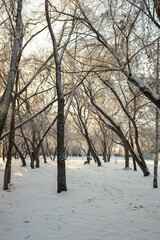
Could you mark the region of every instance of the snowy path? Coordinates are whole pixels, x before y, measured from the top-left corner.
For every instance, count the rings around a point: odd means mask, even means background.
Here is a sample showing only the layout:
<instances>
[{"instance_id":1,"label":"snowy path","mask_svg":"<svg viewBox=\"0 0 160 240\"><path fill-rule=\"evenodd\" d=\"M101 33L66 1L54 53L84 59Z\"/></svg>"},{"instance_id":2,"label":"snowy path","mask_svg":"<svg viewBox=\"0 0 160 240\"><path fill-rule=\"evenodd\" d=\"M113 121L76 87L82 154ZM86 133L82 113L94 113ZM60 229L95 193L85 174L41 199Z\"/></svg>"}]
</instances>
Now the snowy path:
<instances>
[{"instance_id":1,"label":"snowy path","mask_svg":"<svg viewBox=\"0 0 160 240\"><path fill-rule=\"evenodd\" d=\"M24 168L20 167L21 161L17 160L13 164L11 191L4 192L2 188L4 163L0 163L0 240L21 240L25 239L34 240L112 240L154 240L159 239L160 233L160 189L152 189L152 176L147 177L143 177L140 171L124 170L122 161L118 161L118 165L113 162L104 164L98 168L92 161L90 165L83 165L83 161L77 160L67 160L67 181L68 191L60 194L56 194L56 163L49 160L47 164L42 163L40 169L31 170L29 166ZM152 169L152 164L148 166Z\"/></svg>"}]
</instances>

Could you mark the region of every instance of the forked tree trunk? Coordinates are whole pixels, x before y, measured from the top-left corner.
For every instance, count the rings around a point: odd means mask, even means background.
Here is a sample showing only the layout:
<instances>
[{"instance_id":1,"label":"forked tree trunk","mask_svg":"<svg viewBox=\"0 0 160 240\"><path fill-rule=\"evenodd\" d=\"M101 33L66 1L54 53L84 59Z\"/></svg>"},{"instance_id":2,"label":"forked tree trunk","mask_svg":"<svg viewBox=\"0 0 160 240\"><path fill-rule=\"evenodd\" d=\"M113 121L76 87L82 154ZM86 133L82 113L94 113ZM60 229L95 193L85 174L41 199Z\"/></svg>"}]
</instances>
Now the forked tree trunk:
<instances>
[{"instance_id":1,"label":"forked tree trunk","mask_svg":"<svg viewBox=\"0 0 160 240\"><path fill-rule=\"evenodd\" d=\"M53 160L55 160L57 155L57 146L56 146L54 151Z\"/></svg>"},{"instance_id":2,"label":"forked tree trunk","mask_svg":"<svg viewBox=\"0 0 160 240\"><path fill-rule=\"evenodd\" d=\"M44 149L43 144L42 142L41 144L41 148L44 161L44 163L47 163L47 161Z\"/></svg>"},{"instance_id":3,"label":"forked tree trunk","mask_svg":"<svg viewBox=\"0 0 160 240\"><path fill-rule=\"evenodd\" d=\"M32 141L30 141L32 149L32 151L30 155L31 159L31 168L34 168L34 161L36 161L36 167L39 168L40 166L40 164L38 154L38 150L40 150L36 148L36 138L37 134L36 131L36 126L33 119L31 119L31 127L32 137ZM28 101L24 102L26 103L26 108L28 115L31 115L31 107L29 102ZM26 98L27 96L27 90L26 92Z\"/></svg>"},{"instance_id":4,"label":"forked tree trunk","mask_svg":"<svg viewBox=\"0 0 160 240\"><path fill-rule=\"evenodd\" d=\"M145 166L139 157L135 152L134 150L127 139L126 138L121 129L119 125L116 124L113 120L114 119L111 119L107 113L102 110L95 102L92 97L91 101L98 111L109 121L112 125L107 124L104 120L104 123L119 136L123 143L123 145L127 147L130 152L132 156L135 160L138 165L142 171L144 175L145 176L147 176L151 173L148 170L147 166L146 168Z\"/></svg>"},{"instance_id":5,"label":"forked tree trunk","mask_svg":"<svg viewBox=\"0 0 160 240\"><path fill-rule=\"evenodd\" d=\"M11 101L13 88L16 75L17 75L17 80L15 81L18 81L18 76L17 72L18 66L20 59L18 59L20 50L21 39L21 35L22 15L21 17L22 9L22 0L19 0L18 2L16 20L16 25L14 39L12 54L11 58L10 69L8 76L8 82L5 90L0 101L0 137L2 134L3 130L7 116L9 107ZM5 169L4 178L4 184L3 188L4 190L8 189L8 183L10 183L11 177L11 160L12 156L11 155L14 142L15 124L15 107L16 95L12 103L12 115L10 127L9 146L8 152L7 155L7 161ZM16 90L17 92L17 88L16 86Z\"/></svg>"},{"instance_id":6,"label":"forked tree trunk","mask_svg":"<svg viewBox=\"0 0 160 240\"><path fill-rule=\"evenodd\" d=\"M130 140L130 144L133 150L134 150L134 145L132 136L131 131L131 126L129 123L129 128ZM137 171L136 161L134 157L132 155L133 163L133 167L134 171Z\"/></svg>"},{"instance_id":7,"label":"forked tree trunk","mask_svg":"<svg viewBox=\"0 0 160 240\"><path fill-rule=\"evenodd\" d=\"M136 145L140 160L140 165L143 165L143 168L146 169L147 169L147 166L143 157L139 143L139 138L138 129L134 118L132 117L131 116L123 104L121 100L116 92L112 86L105 81L99 76L99 77L106 86L109 87L109 88L117 99L121 106L124 112L130 120L132 123L134 127L135 135L135 141ZM116 125L109 116L108 117L106 113L106 116L108 119L113 125L117 130L117 126ZM130 133L131 135L131 126L129 122L129 127ZM100 109L99 106L97 106L100 110L103 115L103 110ZM94 105L97 105L94 103L93 101ZM135 104L135 101L134 102Z\"/></svg>"},{"instance_id":8,"label":"forked tree trunk","mask_svg":"<svg viewBox=\"0 0 160 240\"><path fill-rule=\"evenodd\" d=\"M45 0L45 7L46 19L48 24L48 28L50 33L53 45L54 53L54 58L56 66L56 87L58 99L58 109L57 130L57 186L57 192L59 193L63 191L67 191L66 180L65 160L64 141L64 126L65 122L64 111L64 98L62 85L61 72L61 64L63 57L64 53L69 42L74 28L74 19L72 22L72 26L67 38L61 49L61 52L59 53L58 47L55 35L53 30L52 27L49 14L48 4L48 0Z\"/></svg>"},{"instance_id":9,"label":"forked tree trunk","mask_svg":"<svg viewBox=\"0 0 160 240\"><path fill-rule=\"evenodd\" d=\"M26 166L26 163L25 158L22 153L21 151L15 142L14 141L14 146L20 157L22 162L22 166Z\"/></svg>"},{"instance_id":10,"label":"forked tree trunk","mask_svg":"<svg viewBox=\"0 0 160 240\"><path fill-rule=\"evenodd\" d=\"M101 162L92 144L89 136L87 127L85 123L82 118L81 113L82 108L80 108L78 114L79 114L79 118L83 126L84 131L85 133L84 135L88 144L88 146L90 150L90 152L93 158L99 167L100 165L101 167Z\"/></svg>"},{"instance_id":11,"label":"forked tree trunk","mask_svg":"<svg viewBox=\"0 0 160 240\"><path fill-rule=\"evenodd\" d=\"M96 163L97 163L98 167L101 166L101 162L99 158L97 153L92 145L90 140L88 136L86 136L86 138L88 145L90 149L91 154Z\"/></svg>"},{"instance_id":12,"label":"forked tree trunk","mask_svg":"<svg viewBox=\"0 0 160 240\"><path fill-rule=\"evenodd\" d=\"M113 150L112 145L112 143L110 143L110 144L107 148L107 162L110 162L111 157L112 153L112 148Z\"/></svg>"},{"instance_id":13,"label":"forked tree trunk","mask_svg":"<svg viewBox=\"0 0 160 240\"><path fill-rule=\"evenodd\" d=\"M109 151L107 151L107 162L110 162L111 156L111 152Z\"/></svg>"},{"instance_id":14,"label":"forked tree trunk","mask_svg":"<svg viewBox=\"0 0 160 240\"><path fill-rule=\"evenodd\" d=\"M151 173L147 170L149 169L143 165L145 164L143 164L138 156L133 149L128 141L129 140L124 139L126 138L123 139L124 136L122 136L122 140L126 145L132 156L135 160L138 165L142 171L144 175L145 176L147 176Z\"/></svg>"},{"instance_id":15,"label":"forked tree trunk","mask_svg":"<svg viewBox=\"0 0 160 240\"><path fill-rule=\"evenodd\" d=\"M135 134L135 141L137 150L142 163L145 169L147 169L147 166L144 159L141 149L139 143L139 136L137 127L134 121L133 126L134 124Z\"/></svg>"},{"instance_id":16,"label":"forked tree trunk","mask_svg":"<svg viewBox=\"0 0 160 240\"><path fill-rule=\"evenodd\" d=\"M50 157L51 160L54 160L52 158L52 154L51 154L48 142L47 137L46 139L46 146L47 152L47 156Z\"/></svg>"},{"instance_id":17,"label":"forked tree trunk","mask_svg":"<svg viewBox=\"0 0 160 240\"><path fill-rule=\"evenodd\" d=\"M33 153L32 151L33 160L36 161L36 166L35 164L36 168L38 168L40 167L40 163L38 154L37 150L35 146L35 143L32 143L32 145Z\"/></svg>"}]
</instances>

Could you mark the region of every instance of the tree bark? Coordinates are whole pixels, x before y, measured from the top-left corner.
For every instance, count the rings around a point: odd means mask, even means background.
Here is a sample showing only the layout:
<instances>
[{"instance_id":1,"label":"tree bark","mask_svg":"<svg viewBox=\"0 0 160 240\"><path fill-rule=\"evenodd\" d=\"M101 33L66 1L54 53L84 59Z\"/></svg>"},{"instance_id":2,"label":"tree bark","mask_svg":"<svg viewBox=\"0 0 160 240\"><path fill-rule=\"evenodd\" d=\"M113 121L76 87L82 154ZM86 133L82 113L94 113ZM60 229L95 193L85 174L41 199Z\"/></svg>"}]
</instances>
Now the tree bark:
<instances>
[{"instance_id":1,"label":"tree bark","mask_svg":"<svg viewBox=\"0 0 160 240\"><path fill-rule=\"evenodd\" d=\"M125 156L125 168L129 168L129 150L127 146L125 145L124 144Z\"/></svg>"},{"instance_id":2,"label":"tree bark","mask_svg":"<svg viewBox=\"0 0 160 240\"><path fill-rule=\"evenodd\" d=\"M91 157L90 156L90 148L88 148L87 155L87 160L88 161L84 162L90 164Z\"/></svg>"},{"instance_id":3,"label":"tree bark","mask_svg":"<svg viewBox=\"0 0 160 240\"><path fill-rule=\"evenodd\" d=\"M6 190L8 189L8 184L10 183L11 179L11 166L12 154L12 150L14 143L15 129L14 131L15 121L15 99L13 99L12 106L12 112L10 128L9 145L8 151L7 154L7 160L5 169L4 178L4 185L3 189Z\"/></svg>"},{"instance_id":4,"label":"tree bark","mask_svg":"<svg viewBox=\"0 0 160 240\"><path fill-rule=\"evenodd\" d=\"M156 107L156 147L154 163L154 173L153 184L153 188L158 188L158 164L159 160L160 146L159 147L160 143L160 136L159 132L160 128L159 122L160 118L160 113L158 107ZM160 88L159 79L159 39L157 42L157 70L156 87L156 91L158 95L159 92L159 86ZM159 5L158 7L160 7Z\"/></svg>"},{"instance_id":5,"label":"tree bark","mask_svg":"<svg viewBox=\"0 0 160 240\"><path fill-rule=\"evenodd\" d=\"M106 162L107 162L107 158L106 153L107 151L106 142L104 142L103 145L104 145L103 150L103 161ZM105 139L103 140L105 141Z\"/></svg>"},{"instance_id":6,"label":"tree bark","mask_svg":"<svg viewBox=\"0 0 160 240\"><path fill-rule=\"evenodd\" d=\"M44 161L44 163L47 163L47 161L44 149L43 144L42 142L41 144L41 148Z\"/></svg>"},{"instance_id":7,"label":"tree bark","mask_svg":"<svg viewBox=\"0 0 160 240\"><path fill-rule=\"evenodd\" d=\"M57 146L56 145L54 152L53 159L55 162L55 160L57 153Z\"/></svg>"},{"instance_id":8,"label":"tree bark","mask_svg":"<svg viewBox=\"0 0 160 240\"><path fill-rule=\"evenodd\" d=\"M159 143L160 141L159 140L160 136L159 138L159 121L160 117L159 110L156 106L156 149L154 163L154 173L153 184L153 188L158 188L158 170L159 154L159 148L160 150Z\"/></svg>"},{"instance_id":9,"label":"tree bark","mask_svg":"<svg viewBox=\"0 0 160 240\"><path fill-rule=\"evenodd\" d=\"M158 0L153 0L154 4L154 7L156 11L157 16L160 22L160 1Z\"/></svg>"},{"instance_id":10,"label":"tree bark","mask_svg":"<svg viewBox=\"0 0 160 240\"><path fill-rule=\"evenodd\" d=\"M63 46L62 46L60 54L59 55L58 48L56 38L52 28L50 19L49 15L48 4L48 0L45 0L45 8L46 18L48 25L48 27L52 41L53 45L54 53L54 58L56 66L56 87L58 99L58 110L57 131L57 186L57 192L59 193L63 191L67 191L66 180L65 160L64 139L64 126L65 122L64 111L64 97L62 85L61 72L61 64L63 57L64 53L69 42L74 28L74 20L72 20L72 26L67 38Z\"/></svg>"},{"instance_id":11,"label":"tree bark","mask_svg":"<svg viewBox=\"0 0 160 240\"><path fill-rule=\"evenodd\" d=\"M58 182L57 192L60 193L63 191L67 191L66 182L65 162L65 158L64 139L64 99L63 92L61 84L61 71L60 64L57 63L56 66L56 86L58 98L58 110L57 129L57 167L58 165L57 174L57 184Z\"/></svg>"},{"instance_id":12,"label":"tree bark","mask_svg":"<svg viewBox=\"0 0 160 240\"><path fill-rule=\"evenodd\" d=\"M8 77L8 82L5 90L0 101L0 135L1 137L4 127L8 112L9 107L11 100L14 83L15 78L17 71L17 61L20 49L21 35L21 30L22 20L21 16L22 8L22 0L19 0L18 2L17 13L16 22L16 26L14 40L12 54L10 66L10 69Z\"/></svg>"},{"instance_id":13,"label":"tree bark","mask_svg":"<svg viewBox=\"0 0 160 240\"><path fill-rule=\"evenodd\" d=\"M22 162L22 166L26 166L26 163L25 158L22 153L17 144L14 142L14 146L20 157Z\"/></svg>"}]
</instances>

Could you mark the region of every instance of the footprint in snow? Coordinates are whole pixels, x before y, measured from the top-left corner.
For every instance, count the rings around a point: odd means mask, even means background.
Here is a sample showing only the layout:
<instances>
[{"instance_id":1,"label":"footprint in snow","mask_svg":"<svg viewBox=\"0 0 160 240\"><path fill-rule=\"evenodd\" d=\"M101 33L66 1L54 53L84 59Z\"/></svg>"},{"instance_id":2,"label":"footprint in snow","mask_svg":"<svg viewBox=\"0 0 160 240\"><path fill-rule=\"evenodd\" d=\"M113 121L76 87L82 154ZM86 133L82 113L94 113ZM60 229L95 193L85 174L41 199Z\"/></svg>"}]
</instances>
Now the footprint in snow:
<instances>
[{"instance_id":1,"label":"footprint in snow","mask_svg":"<svg viewBox=\"0 0 160 240\"><path fill-rule=\"evenodd\" d=\"M29 223L29 221L27 220L25 220L24 223Z\"/></svg>"},{"instance_id":2,"label":"footprint in snow","mask_svg":"<svg viewBox=\"0 0 160 240\"><path fill-rule=\"evenodd\" d=\"M25 239L27 239L31 237L31 235L29 235L24 238Z\"/></svg>"}]
</instances>

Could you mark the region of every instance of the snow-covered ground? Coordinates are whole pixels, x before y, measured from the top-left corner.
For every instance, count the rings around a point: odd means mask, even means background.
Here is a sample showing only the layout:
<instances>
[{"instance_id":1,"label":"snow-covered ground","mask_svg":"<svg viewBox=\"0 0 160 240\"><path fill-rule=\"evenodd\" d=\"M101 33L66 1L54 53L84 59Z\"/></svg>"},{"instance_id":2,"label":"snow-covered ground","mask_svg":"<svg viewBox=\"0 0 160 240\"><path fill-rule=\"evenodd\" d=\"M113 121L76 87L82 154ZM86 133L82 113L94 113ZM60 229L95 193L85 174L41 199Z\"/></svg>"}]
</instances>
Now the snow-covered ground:
<instances>
[{"instance_id":1,"label":"snow-covered ground","mask_svg":"<svg viewBox=\"0 0 160 240\"><path fill-rule=\"evenodd\" d=\"M66 161L67 171L67 183L68 191L60 194L56 194L56 162L49 160L45 165L41 159L41 167L38 169L30 169L28 162L27 167L21 167L20 159L13 161L12 180L11 190L3 191L3 183L4 163L0 163L0 240L21 240L25 239L34 240L155 240L159 239L160 233L160 189L152 189L153 173L153 161L147 161L148 166L151 171L151 175L147 177L143 177L142 171L135 172L132 170L124 170L124 161L119 158L116 165L113 158L110 163L103 163L103 166L99 167L91 160L91 165L83 165L84 160L71 158Z\"/></svg>"}]
</instances>

